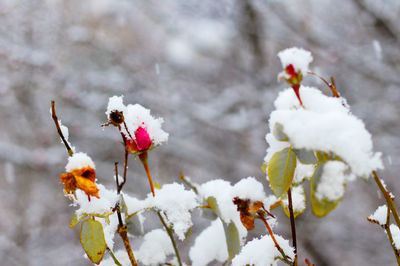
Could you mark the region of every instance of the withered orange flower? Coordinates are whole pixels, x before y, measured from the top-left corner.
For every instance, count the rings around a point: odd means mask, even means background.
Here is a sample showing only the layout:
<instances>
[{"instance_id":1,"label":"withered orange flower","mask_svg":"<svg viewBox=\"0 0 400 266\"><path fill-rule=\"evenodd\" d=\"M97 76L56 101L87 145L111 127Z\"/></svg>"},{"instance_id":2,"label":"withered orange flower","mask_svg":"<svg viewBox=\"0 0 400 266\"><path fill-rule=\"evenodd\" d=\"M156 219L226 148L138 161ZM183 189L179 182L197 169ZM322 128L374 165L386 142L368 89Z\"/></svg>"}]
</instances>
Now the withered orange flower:
<instances>
[{"instance_id":1,"label":"withered orange flower","mask_svg":"<svg viewBox=\"0 0 400 266\"><path fill-rule=\"evenodd\" d=\"M64 185L64 189L67 194L74 193L77 188L85 192L88 196L90 201L90 196L93 196L99 198L98 193L99 190L94 182L95 180L95 170L89 166L84 168L79 169L75 169L69 172L60 175L60 180Z\"/></svg>"},{"instance_id":2,"label":"withered orange flower","mask_svg":"<svg viewBox=\"0 0 400 266\"><path fill-rule=\"evenodd\" d=\"M248 230L253 230L255 226L254 225L254 218L253 214L257 213L260 209L264 207L262 202L260 201L252 202L251 203L249 199L241 199L238 197L233 198L233 202L236 206L237 204L237 209L240 213L240 219L244 227Z\"/></svg>"}]
</instances>

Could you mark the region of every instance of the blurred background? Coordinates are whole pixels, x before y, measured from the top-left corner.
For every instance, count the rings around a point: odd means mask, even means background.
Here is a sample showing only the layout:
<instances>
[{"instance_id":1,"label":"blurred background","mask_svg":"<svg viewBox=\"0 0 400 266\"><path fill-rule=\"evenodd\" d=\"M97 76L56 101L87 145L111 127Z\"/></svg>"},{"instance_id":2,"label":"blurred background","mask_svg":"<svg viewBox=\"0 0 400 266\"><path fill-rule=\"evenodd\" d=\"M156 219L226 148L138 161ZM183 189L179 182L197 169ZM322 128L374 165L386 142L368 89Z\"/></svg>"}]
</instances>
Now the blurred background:
<instances>
[{"instance_id":1,"label":"blurred background","mask_svg":"<svg viewBox=\"0 0 400 266\"><path fill-rule=\"evenodd\" d=\"M51 99L55 99L58 116L70 131L70 140L77 150L88 153L96 163L99 182L113 188L113 161L123 162L123 150L118 133L113 127L103 129L99 126L106 121L105 111L108 97L123 94L125 103L140 103L165 119L163 127L170 135L168 143L151 152L149 161L153 176L162 184L177 181L180 171L192 178L193 182L200 183L220 177L234 183L247 176L255 176L270 191L264 175L260 170L267 146L265 139L268 117L273 108L273 101L286 84L277 82L277 74L282 70L276 54L284 48L299 46L311 51L315 57L310 69L327 78L334 75L338 89L348 101L354 114L362 119L373 136L375 150L382 152L386 169L379 172L395 195L400 195L399 171L400 167L400 1L396 0L300 0L219 0L185 1L79 0L0 0L0 260L2 265L91 265L84 257L79 240L79 226L70 230L68 226L74 210L63 194L58 175L63 171L68 156L57 134L49 113ZM366 182L359 179L349 184L343 202L324 219L315 218L309 209L296 219L301 263L306 256L317 265L395 265L396 261L384 231L376 225L368 223L365 218L384 202L371 179ZM128 181L123 190L143 199L149 191L147 179L139 161L130 159ZM198 233L210 223L194 212L196 223L191 243L179 242L186 263L191 265L186 253ZM288 220L281 210L276 209L279 224L274 231L290 240ZM329 88L309 75L302 83L320 87L324 93L329 94ZM154 215L148 215L145 228L160 227ZM264 233L261 225L251 233L249 239Z\"/></svg>"}]
</instances>

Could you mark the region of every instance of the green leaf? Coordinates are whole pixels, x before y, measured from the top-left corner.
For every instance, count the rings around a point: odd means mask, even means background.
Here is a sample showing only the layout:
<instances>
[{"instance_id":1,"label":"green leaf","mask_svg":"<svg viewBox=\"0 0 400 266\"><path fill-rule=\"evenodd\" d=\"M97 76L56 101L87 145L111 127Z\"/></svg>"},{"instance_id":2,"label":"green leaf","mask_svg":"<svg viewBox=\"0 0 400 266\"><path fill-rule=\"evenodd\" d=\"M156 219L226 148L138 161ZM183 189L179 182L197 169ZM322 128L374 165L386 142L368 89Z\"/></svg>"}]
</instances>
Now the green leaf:
<instances>
[{"instance_id":1,"label":"green leaf","mask_svg":"<svg viewBox=\"0 0 400 266\"><path fill-rule=\"evenodd\" d=\"M185 239L188 243L190 241L193 231L193 227L188 228L190 229L185 233Z\"/></svg>"},{"instance_id":2,"label":"green leaf","mask_svg":"<svg viewBox=\"0 0 400 266\"><path fill-rule=\"evenodd\" d=\"M267 174L267 170L268 164L269 163L265 162L264 163L261 167L261 171L265 174Z\"/></svg>"},{"instance_id":3,"label":"green leaf","mask_svg":"<svg viewBox=\"0 0 400 266\"><path fill-rule=\"evenodd\" d=\"M218 205L217 201L215 197L208 197L206 200L207 204L215 214L219 217L221 217L221 215Z\"/></svg>"},{"instance_id":4,"label":"green leaf","mask_svg":"<svg viewBox=\"0 0 400 266\"><path fill-rule=\"evenodd\" d=\"M223 225L225 233L228 250L229 258L229 262L230 264L232 260L240 251L240 238L238 230L233 222L231 222L227 224L223 222Z\"/></svg>"},{"instance_id":5,"label":"green leaf","mask_svg":"<svg viewBox=\"0 0 400 266\"><path fill-rule=\"evenodd\" d=\"M277 122L274 125L272 132L275 138L280 141L287 141L289 140L288 136L284 133L283 129L283 125L281 123Z\"/></svg>"},{"instance_id":6,"label":"green leaf","mask_svg":"<svg viewBox=\"0 0 400 266\"><path fill-rule=\"evenodd\" d=\"M70 222L70 223L69 227L72 228L76 225L82 220L87 217L87 214L80 215L80 216L79 218L77 214L75 214L72 218Z\"/></svg>"},{"instance_id":7,"label":"green leaf","mask_svg":"<svg viewBox=\"0 0 400 266\"><path fill-rule=\"evenodd\" d=\"M125 216L128 216L128 209L126 203L122 194L120 194L120 212L125 214Z\"/></svg>"},{"instance_id":8,"label":"green leaf","mask_svg":"<svg viewBox=\"0 0 400 266\"><path fill-rule=\"evenodd\" d=\"M315 216L320 217L322 217L326 215L330 212L337 206L341 199L341 198L336 201L330 201L326 199L321 199L323 200L318 199L315 195L319 182L320 183L322 175L323 175L323 170L325 163L320 163L317 167L311 179L310 185L311 197L311 202L312 210Z\"/></svg>"},{"instance_id":9,"label":"green leaf","mask_svg":"<svg viewBox=\"0 0 400 266\"><path fill-rule=\"evenodd\" d=\"M81 228L80 241L84 250L91 261L96 264L100 263L102 259L106 249L106 244L103 230L102 226L100 222L92 219L86 219L82 224Z\"/></svg>"},{"instance_id":10,"label":"green leaf","mask_svg":"<svg viewBox=\"0 0 400 266\"><path fill-rule=\"evenodd\" d=\"M268 164L268 178L271 188L274 193L276 197L280 197L283 193L287 191L291 184L293 179L296 166L296 156L291 147L289 147L275 153L270 160Z\"/></svg>"},{"instance_id":11,"label":"green leaf","mask_svg":"<svg viewBox=\"0 0 400 266\"><path fill-rule=\"evenodd\" d=\"M144 233L143 227L139 219L138 215L133 215L131 218L126 221L127 229L129 233L135 236L142 236Z\"/></svg>"},{"instance_id":12,"label":"green leaf","mask_svg":"<svg viewBox=\"0 0 400 266\"><path fill-rule=\"evenodd\" d=\"M316 164L318 161L314 153L314 151L312 151L304 149L293 149L293 150L297 156L297 157L301 163L306 164Z\"/></svg>"},{"instance_id":13,"label":"green leaf","mask_svg":"<svg viewBox=\"0 0 400 266\"><path fill-rule=\"evenodd\" d=\"M154 187L157 189L161 189L161 186L158 181L155 181L154 183Z\"/></svg>"}]
</instances>

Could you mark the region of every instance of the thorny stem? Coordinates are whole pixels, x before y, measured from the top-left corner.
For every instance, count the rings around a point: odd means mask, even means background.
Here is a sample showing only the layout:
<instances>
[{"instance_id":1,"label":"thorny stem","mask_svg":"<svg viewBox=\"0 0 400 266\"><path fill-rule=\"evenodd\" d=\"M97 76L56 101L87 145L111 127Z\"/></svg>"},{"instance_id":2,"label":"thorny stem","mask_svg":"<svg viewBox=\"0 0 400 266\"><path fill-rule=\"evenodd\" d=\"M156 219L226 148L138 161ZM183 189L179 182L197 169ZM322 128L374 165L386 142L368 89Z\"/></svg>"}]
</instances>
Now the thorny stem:
<instances>
[{"instance_id":1,"label":"thorny stem","mask_svg":"<svg viewBox=\"0 0 400 266\"><path fill-rule=\"evenodd\" d=\"M122 265L115 256L111 249L107 246L106 248L109 253L114 261L114 263L118 266L122 266Z\"/></svg>"},{"instance_id":2,"label":"thorny stem","mask_svg":"<svg viewBox=\"0 0 400 266\"><path fill-rule=\"evenodd\" d=\"M124 168L123 179L122 183L118 186L117 187L117 191L119 194L125 184L126 182L127 171L128 163L128 158L129 152L127 148L126 140L122 132L120 132L123 140L125 152L124 155Z\"/></svg>"},{"instance_id":3,"label":"thorny stem","mask_svg":"<svg viewBox=\"0 0 400 266\"><path fill-rule=\"evenodd\" d=\"M71 148L65 138L62 132L60 127L58 118L56 114L55 106L55 102L53 99L51 102L52 117L56 126L58 133L60 136L68 152L69 156L72 156L73 154L73 152Z\"/></svg>"},{"instance_id":4,"label":"thorny stem","mask_svg":"<svg viewBox=\"0 0 400 266\"><path fill-rule=\"evenodd\" d=\"M396 208L392 199L389 194L389 193L383 185L375 171L372 171L372 173L374 177L374 179L382 193L385 198L388 207L392 213L396 223L399 228L400 228L400 219Z\"/></svg>"},{"instance_id":5,"label":"thorny stem","mask_svg":"<svg viewBox=\"0 0 400 266\"><path fill-rule=\"evenodd\" d=\"M331 81L330 83L322 77L315 73L311 71L308 72L308 73L317 77L323 81L331 90L334 97L339 98L340 98L340 95L336 89L335 81L333 77L329 78L331 79Z\"/></svg>"},{"instance_id":6,"label":"thorny stem","mask_svg":"<svg viewBox=\"0 0 400 266\"><path fill-rule=\"evenodd\" d=\"M391 197L389 193L383 185L381 181L377 175L375 171L371 172L373 173L374 179L385 198L387 206L387 216L386 223L384 227L388 236L391 245L397 261L398 265L400 265L400 255L394 244L393 239L390 228L390 212L392 213L394 218L395 218L397 224L399 227L399 221L398 223L399 217L396 208Z\"/></svg>"},{"instance_id":7,"label":"thorny stem","mask_svg":"<svg viewBox=\"0 0 400 266\"><path fill-rule=\"evenodd\" d=\"M394 253L397 261L398 265L400 265L400 260L399 253L394 244L392 234L390 228L390 210L391 209L387 208L387 216L386 223L384 227L388 236L388 238L390 242Z\"/></svg>"},{"instance_id":8,"label":"thorny stem","mask_svg":"<svg viewBox=\"0 0 400 266\"><path fill-rule=\"evenodd\" d=\"M122 220L119 203L118 202L115 208L115 209L117 213L119 223L118 226L118 233L123 241L126 250L128 254L130 260L133 266L137 266L137 264L131 247L127 233L127 228L124 224ZM116 179L117 191L118 195L119 195L123 185L125 182L120 185L119 183L118 176L118 164L119 163L115 162L115 173Z\"/></svg>"},{"instance_id":9,"label":"thorny stem","mask_svg":"<svg viewBox=\"0 0 400 266\"><path fill-rule=\"evenodd\" d=\"M197 190L196 186L195 186L189 182L189 181L185 179L184 175L181 172L179 175L180 178L183 182L185 184L190 188L197 194L198 194L198 190Z\"/></svg>"},{"instance_id":10,"label":"thorny stem","mask_svg":"<svg viewBox=\"0 0 400 266\"><path fill-rule=\"evenodd\" d=\"M297 264L297 248L296 233L294 216L293 212L292 197L290 186L287 193L288 195L288 205L290 216L291 228L292 234L292 238L294 249L295 259L294 257L293 265L296 266Z\"/></svg>"},{"instance_id":11,"label":"thorny stem","mask_svg":"<svg viewBox=\"0 0 400 266\"><path fill-rule=\"evenodd\" d=\"M139 156L140 159L146 172L149 182L152 194L153 194L153 198L155 196L154 187L151 174L148 165L148 155L147 151L143 151Z\"/></svg>"},{"instance_id":12,"label":"thorny stem","mask_svg":"<svg viewBox=\"0 0 400 266\"><path fill-rule=\"evenodd\" d=\"M157 214L159 218L166 230L170 238L176 255L179 265L182 266L182 264L179 252L176 245L171 228L167 225L162 216L160 212L158 211L157 210Z\"/></svg>"},{"instance_id":13,"label":"thorny stem","mask_svg":"<svg viewBox=\"0 0 400 266\"><path fill-rule=\"evenodd\" d=\"M290 260L288 259L289 257L285 254L283 250L278 243L275 238L271 228L270 227L267 221L264 216L257 213L259 218L263 221L269 233L269 234L275 245L275 246L281 254L283 257L284 262L288 263L286 264L291 264Z\"/></svg>"}]
</instances>

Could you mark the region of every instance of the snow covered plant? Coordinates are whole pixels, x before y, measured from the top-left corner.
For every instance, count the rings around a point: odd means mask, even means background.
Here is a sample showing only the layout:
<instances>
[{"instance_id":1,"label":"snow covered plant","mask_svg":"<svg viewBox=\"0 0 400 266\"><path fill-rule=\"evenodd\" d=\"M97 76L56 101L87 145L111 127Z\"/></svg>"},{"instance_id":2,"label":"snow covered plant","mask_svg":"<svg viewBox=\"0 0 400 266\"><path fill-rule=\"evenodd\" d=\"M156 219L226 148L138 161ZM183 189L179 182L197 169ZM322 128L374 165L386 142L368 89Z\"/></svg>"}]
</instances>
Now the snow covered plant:
<instances>
[{"instance_id":1,"label":"snow covered plant","mask_svg":"<svg viewBox=\"0 0 400 266\"><path fill-rule=\"evenodd\" d=\"M112 126L118 130L124 149L124 164L122 176L118 174L118 162L114 164L116 190L107 189L96 180L95 164L87 154L75 151L68 140L68 129L58 120L53 100L51 113L59 134L70 156L60 180L64 185L64 192L76 208L70 227L81 223L80 241L87 256L93 263L104 265L160 265L184 265L175 241L187 241L193 229L192 211L201 211L204 217L212 221L196 238L189 251L188 257L194 266L205 266L216 261L237 266L248 265L264 266L277 265L278 260L290 265L298 265L295 218L306 210L306 196L305 183L309 181L309 191L312 212L319 217L325 216L335 208L344 195L346 183L360 177L366 179L372 175L386 201L386 205L381 206L366 219L381 226L386 232L397 261L400 266L400 219L393 201L393 197L375 171L383 168L380 154L373 151L371 136L362 121L353 115L345 99L337 91L332 77L331 84L308 69L313 59L310 52L297 48L289 48L278 54L284 70L278 77L286 80L292 87L281 91L274 103L275 109L269 117L269 132L265 138L269 146L262 168L274 195L266 195L263 185L253 177L244 178L235 184L219 179L211 180L203 184L197 184L181 174L179 183L161 185L153 182L148 163L148 152L167 141L169 135L161 129L163 118L153 118L149 110L138 104L124 105L122 96L114 96L109 99L106 113L108 121L102 126ZM147 175L151 191L144 199L135 198L121 191L127 181L128 159L130 155L139 158ZM272 231L278 219L270 212L279 205L290 219L292 235L292 243ZM326 96L318 88L302 86L302 78L309 73L322 79L332 91L332 96ZM151 213L160 220L163 227L144 233L144 212ZM265 227L265 234L246 243L248 232L257 226ZM125 249L114 251L114 234L121 236ZM142 243L140 248L133 251L130 242L134 239ZM389 224L391 215L397 224ZM109 257L102 259L107 250ZM313 265L306 259L306 265Z\"/></svg>"},{"instance_id":2,"label":"snow covered plant","mask_svg":"<svg viewBox=\"0 0 400 266\"><path fill-rule=\"evenodd\" d=\"M352 114L346 101L337 91L332 77L330 83L321 78L332 90L332 97L326 96L318 89L301 85L302 78L309 73L318 76L309 70L309 64L313 59L310 52L297 48L290 48L280 52L278 56L285 71L279 74L278 79L283 78L293 87L280 92L274 104L276 109L271 113L269 121L270 133L265 136L269 145L263 167L274 195L278 198L283 209L291 220L294 247L296 253L294 218L306 210L306 195L304 187L305 180L309 180L310 188L310 200L313 213L319 217L325 216L335 208L344 195L346 183L353 180L357 177L367 178L373 174L379 185L375 170L383 168L381 154L373 152L371 136L363 122ZM388 198L388 206L392 205L392 214L398 219L397 211L394 207L392 198ZM375 215L369 218L382 225L382 218ZM379 215L384 212L389 216L390 212L378 209ZM381 192L387 195L387 190ZM395 252L397 258L399 252Z\"/></svg>"}]
</instances>

